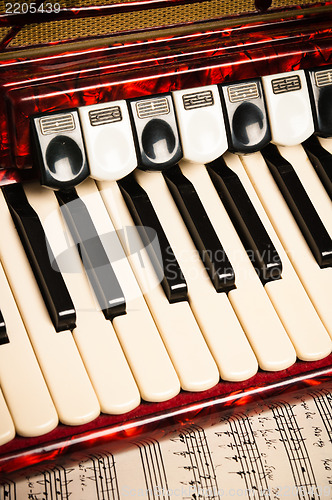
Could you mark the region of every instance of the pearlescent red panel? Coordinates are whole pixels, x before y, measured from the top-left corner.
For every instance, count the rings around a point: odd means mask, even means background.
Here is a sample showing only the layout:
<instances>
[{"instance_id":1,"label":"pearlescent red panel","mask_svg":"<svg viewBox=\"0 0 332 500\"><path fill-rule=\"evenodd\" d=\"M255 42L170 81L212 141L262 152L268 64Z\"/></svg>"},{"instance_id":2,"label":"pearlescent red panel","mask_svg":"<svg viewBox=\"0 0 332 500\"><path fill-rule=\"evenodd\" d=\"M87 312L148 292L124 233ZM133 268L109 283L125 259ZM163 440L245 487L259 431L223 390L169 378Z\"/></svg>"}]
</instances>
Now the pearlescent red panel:
<instances>
[{"instance_id":1,"label":"pearlescent red panel","mask_svg":"<svg viewBox=\"0 0 332 500\"><path fill-rule=\"evenodd\" d=\"M64 52L50 57L37 57L29 60L7 61L0 70L0 142L0 167L7 168L14 166L20 168L31 167L29 117L37 113L49 112L119 99L128 98L217 83L234 81L296 69L303 69L332 64L332 38L331 34L332 18L332 2L327 2L324 11L318 9L314 15L303 14L301 9L295 9L292 18L274 17L270 22L256 21L253 16L251 23L234 25L227 29L222 26L202 32L117 44L104 46L81 51Z\"/></svg>"}]
</instances>

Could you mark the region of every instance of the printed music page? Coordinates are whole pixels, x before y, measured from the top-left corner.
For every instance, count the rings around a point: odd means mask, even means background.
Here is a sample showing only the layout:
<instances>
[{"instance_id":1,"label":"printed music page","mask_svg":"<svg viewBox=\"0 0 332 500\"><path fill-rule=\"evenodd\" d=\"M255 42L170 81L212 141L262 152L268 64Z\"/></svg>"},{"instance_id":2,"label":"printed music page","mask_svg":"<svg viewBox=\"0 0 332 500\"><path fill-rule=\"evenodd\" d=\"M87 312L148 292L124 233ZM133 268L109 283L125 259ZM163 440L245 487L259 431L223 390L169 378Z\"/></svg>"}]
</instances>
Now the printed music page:
<instances>
[{"instance_id":1,"label":"printed music page","mask_svg":"<svg viewBox=\"0 0 332 500\"><path fill-rule=\"evenodd\" d=\"M25 472L20 478L0 484L0 498L7 500L30 500L63 499L79 500L140 498L149 499L217 499L230 498L269 499L332 499L332 383L322 386L313 386L304 393L296 393L283 399L279 398L257 403L248 409L244 406L212 416L208 424L200 425L199 420L197 424L167 429L165 437L159 440L150 437L133 440L124 451L112 451L112 446L75 455L68 458L59 466Z\"/></svg>"}]
</instances>

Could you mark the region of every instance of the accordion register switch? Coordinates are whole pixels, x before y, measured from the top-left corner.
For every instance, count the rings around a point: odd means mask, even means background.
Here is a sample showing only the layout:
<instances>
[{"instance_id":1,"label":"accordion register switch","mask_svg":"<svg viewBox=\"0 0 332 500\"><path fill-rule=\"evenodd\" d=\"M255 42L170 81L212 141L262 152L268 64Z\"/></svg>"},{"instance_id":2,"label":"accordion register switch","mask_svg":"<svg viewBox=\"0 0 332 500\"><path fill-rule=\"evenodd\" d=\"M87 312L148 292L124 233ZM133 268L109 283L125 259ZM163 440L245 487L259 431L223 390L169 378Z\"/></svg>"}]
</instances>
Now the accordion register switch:
<instances>
[{"instance_id":1,"label":"accordion register switch","mask_svg":"<svg viewBox=\"0 0 332 500\"><path fill-rule=\"evenodd\" d=\"M41 184L52 189L61 189L77 185L89 176L89 167L86 158L78 111L76 110L71 110L67 112L56 113L40 116L36 116L31 120L34 149L34 159L36 164L39 168L41 179Z\"/></svg>"},{"instance_id":2,"label":"accordion register switch","mask_svg":"<svg viewBox=\"0 0 332 500\"><path fill-rule=\"evenodd\" d=\"M134 137L139 168L143 170L155 170L159 171L175 164L182 158L182 151L172 98L171 94L163 94L157 97L135 99L129 101L129 106L133 127Z\"/></svg>"},{"instance_id":3,"label":"accordion register switch","mask_svg":"<svg viewBox=\"0 0 332 500\"><path fill-rule=\"evenodd\" d=\"M131 125L126 100L112 102L93 105L79 108L79 113L81 120L91 177L98 180L119 180L132 172L137 166L137 158Z\"/></svg>"},{"instance_id":4,"label":"accordion register switch","mask_svg":"<svg viewBox=\"0 0 332 500\"><path fill-rule=\"evenodd\" d=\"M228 148L226 132L218 87L215 84L210 86L200 87L193 89L175 91L172 93L181 136L181 140L183 152L183 158L186 160L199 163L205 163L211 161L225 153Z\"/></svg>"},{"instance_id":5,"label":"accordion register switch","mask_svg":"<svg viewBox=\"0 0 332 500\"><path fill-rule=\"evenodd\" d=\"M331 105L332 99L332 67L320 70L311 70L307 72L309 87L309 92L311 100L311 104L316 134L324 137L332 136L332 109Z\"/></svg>"},{"instance_id":6,"label":"accordion register switch","mask_svg":"<svg viewBox=\"0 0 332 500\"><path fill-rule=\"evenodd\" d=\"M220 89L223 99L223 105L229 148L230 151L242 154L250 153L258 151L270 142L271 137L266 108L261 81L258 79L241 82L240 84L225 85L221 85Z\"/></svg>"},{"instance_id":7,"label":"accordion register switch","mask_svg":"<svg viewBox=\"0 0 332 500\"><path fill-rule=\"evenodd\" d=\"M262 77L263 86L269 117L272 142L280 146L293 146L301 143L314 133L314 125L307 83L304 70L295 71L266 76Z\"/></svg>"}]
</instances>

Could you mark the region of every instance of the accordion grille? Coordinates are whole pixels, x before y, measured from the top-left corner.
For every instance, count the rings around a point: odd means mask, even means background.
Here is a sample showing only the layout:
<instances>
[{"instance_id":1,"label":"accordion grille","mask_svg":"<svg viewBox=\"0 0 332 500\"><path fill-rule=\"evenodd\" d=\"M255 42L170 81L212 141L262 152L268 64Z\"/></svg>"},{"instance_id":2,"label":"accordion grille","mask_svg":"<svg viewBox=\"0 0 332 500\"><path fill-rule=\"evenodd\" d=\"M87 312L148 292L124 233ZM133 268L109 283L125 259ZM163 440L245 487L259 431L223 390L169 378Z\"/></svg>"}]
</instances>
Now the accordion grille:
<instances>
[{"instance_id":1,"label":"accordion grille","mask_svg":"<svg viewBox=\"0 0 332 500\"><path fill-rule=\"evenodd\" d=\"M109 15L56 20L56 14L54 20L42 23L31 23L23 26L9 44L8 48L26 47L45 44L107 36L113 34L137 31L204 21L216 19L227 16L251 13L256 11L254 0L205 0L182 5L174 5L169 7L117 13ZM85 7L92 4L95 6L115 3L119 4L124 3L130 4L134 0L110 0L106 2L102 0L67 0L66 7ZM311 0L294 1L290 0L272 0L272 8L311 4L318 3Z\"/></svg>"}]
</instances>

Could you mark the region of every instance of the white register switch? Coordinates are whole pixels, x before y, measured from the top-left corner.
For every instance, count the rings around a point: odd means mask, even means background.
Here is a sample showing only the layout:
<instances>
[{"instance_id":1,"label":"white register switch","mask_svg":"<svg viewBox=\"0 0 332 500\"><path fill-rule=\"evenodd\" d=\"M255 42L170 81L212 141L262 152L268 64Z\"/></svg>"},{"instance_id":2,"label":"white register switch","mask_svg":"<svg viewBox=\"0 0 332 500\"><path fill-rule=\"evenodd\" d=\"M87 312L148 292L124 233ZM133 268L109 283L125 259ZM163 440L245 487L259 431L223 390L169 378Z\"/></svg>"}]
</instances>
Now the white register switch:
<instances>
[{"instance_id":1,"label":"white register switch","mask_svg":"<svg viewBox=\"0 0 332 500\"><path fill-rule=\"evenodd\" d=\"M262 80L269 117L272 140L275 144L283 146L293 146L301 143L313 134L314 130L314 126L308 89L305 74L303 70L295 71L266 76L262 77Z\"/></svg>"},{"instance_id":2,"label":"white register switch","mask_svg":"<svg viewBox=\"0 0 332 500\"><path fill-rule=\"evenodd\" d=\"M218 87L214 85L191 89L174 91L173 96L180 134L183 152L183 156L186 160L199 163L206 163L214 160L223 154L228 149L228 145L223 115Z\"/></svg>"},{"instance_id":3,"label":"white register switch","mask_svg":"<svg viewBox=\"0 0 332 500\"><path fill-rule=\"evenodd\" d=\"M91 175L94 179L101 180L118 180L127 175L135 169L137 165L137 160L131 125L127 105L125 100L117 101L82 107L79 108L79 111L86 149Z\"/></svg>"}]
</instances>

